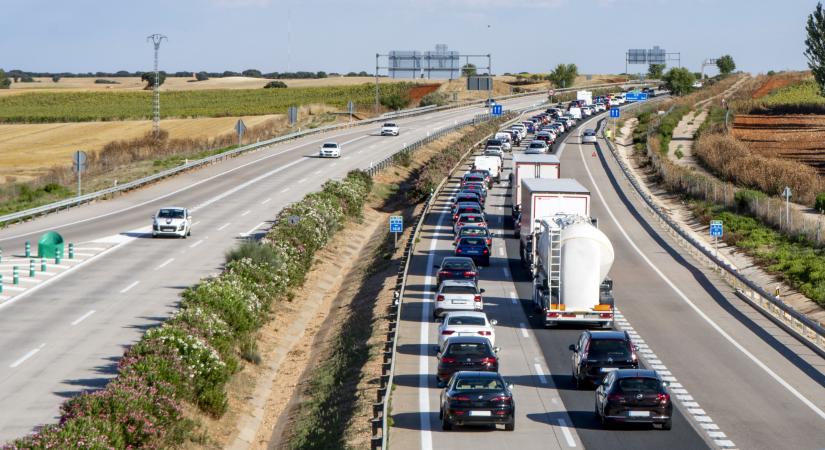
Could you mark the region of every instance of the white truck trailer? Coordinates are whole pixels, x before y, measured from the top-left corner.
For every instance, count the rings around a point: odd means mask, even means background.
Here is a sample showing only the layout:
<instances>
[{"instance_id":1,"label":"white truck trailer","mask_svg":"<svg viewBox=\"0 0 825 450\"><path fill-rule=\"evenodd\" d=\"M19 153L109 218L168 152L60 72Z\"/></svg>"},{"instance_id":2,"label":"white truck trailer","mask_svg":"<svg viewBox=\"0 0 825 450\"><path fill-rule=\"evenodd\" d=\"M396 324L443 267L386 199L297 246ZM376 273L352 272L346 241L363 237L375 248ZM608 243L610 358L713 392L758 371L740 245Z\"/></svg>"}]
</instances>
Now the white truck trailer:
<instances>
[{"instance_id":1,"label":"white truck trailer","mask_svg":"<svg viewBox=\"0 0 825 450\"><path fill-rule=\"evenodd\" d=\"M593 97L592 91L583 90L579 90L578 92L577 90L577 100L583 100L587 106L592 105L593 101L592 97Z\"/></svg>"},{"instance_id":2,"label":"white truck trailer","mask_svg":"<svg viewBox=\"0 0 825 450\"><path fill-rule=\"evenodd\" d=\"M511 173L511 192L512 214L516 237L518 237L520 230L518 225L515 221L521 208L522 188L522 184L523 180L531 178L554 179L560 178L560 162L557 156L544 154L536 155L531 155L520 153L513 153L513 169Z\"/></svg>"},{"instance_id":3,"label":"white truck trailer","mask_svg":"<svg viewBox=\"0 0 825 450\"><path fill-rule=\"evenodd\" d=\"M525 258L529 255L524 250L531 247L529 241L537 225L536 221L542 218L551 217L558 213L575 214L586 217L590 217L590 191L573 179L524 178L521 182L520 218L516 232L520 238L520 244L522 259L528 264L532 263Z\"/></svg>"}]
</instances>

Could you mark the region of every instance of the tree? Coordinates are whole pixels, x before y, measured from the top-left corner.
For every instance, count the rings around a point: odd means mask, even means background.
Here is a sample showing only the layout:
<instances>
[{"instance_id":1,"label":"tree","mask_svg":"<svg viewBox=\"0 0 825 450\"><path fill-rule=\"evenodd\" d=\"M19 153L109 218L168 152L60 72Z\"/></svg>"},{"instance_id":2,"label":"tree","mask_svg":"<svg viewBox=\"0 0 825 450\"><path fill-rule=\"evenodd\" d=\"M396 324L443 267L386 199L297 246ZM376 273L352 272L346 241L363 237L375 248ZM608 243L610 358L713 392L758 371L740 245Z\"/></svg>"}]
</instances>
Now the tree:
<instances>
[{"instance_id":1,"label":"tree","mask_svg":"<svg viewBox=\"0 0 825 450\"><path fill-rule=\"evenodd\" d=\"M60 75L51 75L53 76L51 78L54 83L60 82L58 81L62 78L61 77Z\"/></svg>"},{"instance_id":2,"label":"tree","mask_svg":"<svg viewBox=\"0 0 825 450\"><path fill-rule=\"evenodd\" d=\"M282 81L272 81L267 83L267 84L263 87L267 89L272 88L288 88L287 84Z\"/></svg>"},{"instance_id":3,"label":"tree","mask_svg":"<svg viewBox=\"0 0 825 450\"><path fill-rule=\"evenodd\" d=\"M319 79L323 78L327 78L328 76L326 72L324 71L318 71L316 74L316 78L320 78Z\"/></svg>"},{"instance_id":4,"label":"tree","mask_svg":"<svg viewBox=\"0 0 825 450\"><path fill-rule=\"evenodd\" d=\"M474 64L468 63L461 67L462 75L462 76L466 77L475 76L477 73L477 68Z\"/></svg>"},{"instance_id":5,"label":"tree","mask_svg":"<svg viewBox=\"0 0 825 450\"><path fill-rule=\"evenodd\" d=\"M662 78L668 90L670 90L672 94L677 96L685 94L691 91L693 84L696 80L695 76L686 68L671 68Z\"/></svg>"},{"instance_id":6,"label":"tree","mask_svg":"<svg viewBox=\"0 0 825 450\"><path fill-rule=\"evenodd\" d=\"M7 76L4 70L0 69L0 89L9 89L11 84L11 81Z\"/></svg>"},{"instance_id":7,"label":"tree","mask_svg":"<svg viewBox=\"0 0 825 450\"><path fill-rule=\"evenodd\" d=\"M141 75L141 80L147 83L146 89L154 88L156 85L161 86L165 82L166 76L166 72L160 70L158 80L155 80L155 72L147 72Z\"/></svg>"},{"instance_id":8,"label":"tree","mask_svg":"<svg viewBox=\"0 0 825 450\"><path fill-rule=\"evenodd\" d=\"M655 79L660 79L662 76L666 67L666 64L650 64L648 71L648 78Z\"/></svg>"},{"instance_id":9,"label":"tree","mask_svg":"<svg viewBox=\"0 0 825 450\"><path fill-rule=\"evenodd\" d=\"M572 86L578 74L578 70L576 64L560 64L549 74L548 78L555 86L563 88Z\"/></svg>"},{"instance_id":10,"label":"tree","mask_svg":"<svg viewBox=\"0 0 825 450\"><path fill-rule=\"evenodd\" d=\"M203 71L196 73L195 77L197 81L205 81L209 79L209 78L208 74L204 71Z\"/></svg>"},{"instance_id":11,"label":"tree","mask_svg":"<svg viewBox=\"0 0 825 450\"><path fill-rule=\"evenodd\" d=\"M248 69L242 72L243 76L247 77L262 78L262 74L260 70L254 69Z\"/></svg>"},{"instance_id":12,"label":"tree","mask_svg":"<svg viewBox=\"0 0 825 450\"><path fill-rule=\"evenodd\" d=\"M822 3L818 3L814 12L809 15L806 27L807 37L805 41L806 49L804 53L808 60L808 65L812 72L820 90L820 94L825 94L825 12L823 9Z\"/></svg>"},{"instance_id":13,"label":"tree","mask_svg":"<svg viewBox=\"0 0 825 450\"><path fill-rule=\"evenodd\" d=\"M716 64L719 70L720 74L725 75L729 74L735 70L736 66L732 56L728 55L724 55L717 59Z\"/></svg>"},{"instance_id":14,"label":"tree","mask_svg":"<svg viewBox=\"0 0 825 450\"><path fill-rule=\"evenodd\" d=\"M407 106L409 102L409 98L397 93L387 94L381 96L379 102L384 106L389 109L394 110L399 110Z\"/></svg>"}]
</instances>

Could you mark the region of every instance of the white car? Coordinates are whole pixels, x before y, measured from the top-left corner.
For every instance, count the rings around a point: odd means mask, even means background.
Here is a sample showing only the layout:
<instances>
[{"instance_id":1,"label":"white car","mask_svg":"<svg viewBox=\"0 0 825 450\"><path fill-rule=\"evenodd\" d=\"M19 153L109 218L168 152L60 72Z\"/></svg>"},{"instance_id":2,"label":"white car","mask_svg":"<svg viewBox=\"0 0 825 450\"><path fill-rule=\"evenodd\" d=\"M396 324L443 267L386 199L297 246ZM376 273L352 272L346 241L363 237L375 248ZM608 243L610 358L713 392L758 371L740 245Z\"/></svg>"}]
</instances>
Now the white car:
<instances>
[{"instance_id":1,"label":"white car","mask_svg":"<svg viewBox=\"0 0 825 450\"><path fill-rule=\"evenodd\" d=\"M596 130L594 129L587 129L583 131L581 138L581 142L584 143L591 143L595 144L596 142Z\"/></svg>"},{"instance_id":2,"label":"white car","mask_svg":"<svg viewBox=\"0 0 825 450\"><path fill-rule=\"evenodd\" d=\"M509 151L512 149L511 138L510 133L499 132L495 134L494 139L502 141L502 147L504 151Z\"/></svg>"},{"instance_id":3,"label":"white car","mask_svg":"<svg viewBox=\"0 0 825 450\"><path fill-rule=\"evenodd\" d=\"M162 207L152 218L152 237L165 236L171 236L185 238L191 235L191 215L186 208L178 207Z\"/></svg>"},{"instance_id":4,"label":"white car","mask_svg":"<svg viewBox=\"0 0 825 450\"><path fill-rule=\"evenodd\" d=\"M484 312L472 311L464 311L460 312L449 312L444 315L443 320L439 326L439 340L438 345L440 349L447 339L454 336L483 336L489 340L491 346L495 347L495 332L493 327L497 324L496 320L488 320L487 316Z\"/></svg>"},{"instance_id":5,"label":"white car","mask_svg":"<svg viewBox=\"0 0 825 450\"><path fill-rule=\"evenodd\" d=\"M319 157L323 158L330 157L339 158L341 155L341 147L335 142L327 142L322 144L319 153Z\"/></svg>"},{"instance_id":6,"label":"white car","mask_svg":"<svg viewBox=\"0 0 825 450\"><path fill-rule=\"evenodd\" d=\"M449 279L443 281L439 287L436 296L435 308L433 313L436 318L440 317L447 312L456 311L483 311L483 305L482 294L485 289L479 289L474 281L470 280L455 280Z\"/></svg>"},{"instance_id":7,"label":"white car","mask_svg":"<svg viewBox=\"0 0 825 450\"><path fill-rule=\"evenodd\" d=\"M483 155L486 156L497 156L503 160L503 151L500 147L492 146L488 146L484 151Z\"/></svg>"},{"instance_id":8,"label":"white car","mask_svg":"<svg viewBox=\"0 0 825 450\"><path fill-rule=\"evenodd\" d=\"M530 143L523 153L528 154L544 154L548 152L548 147L546 142L539 140L535 140L530 142Z\"/></svg>"},{"instance_id":9,"label":"white car","mask_svg":"<svg viewBox=\"0 0 825 450\"><path fill-rule=\"evenodd\" d=\"M399 132L400 132L398 125L394 123L384 123L381 129L381 135L383 136L387 135L394 136L399 136Z\"/></svg>"}]
</instances>

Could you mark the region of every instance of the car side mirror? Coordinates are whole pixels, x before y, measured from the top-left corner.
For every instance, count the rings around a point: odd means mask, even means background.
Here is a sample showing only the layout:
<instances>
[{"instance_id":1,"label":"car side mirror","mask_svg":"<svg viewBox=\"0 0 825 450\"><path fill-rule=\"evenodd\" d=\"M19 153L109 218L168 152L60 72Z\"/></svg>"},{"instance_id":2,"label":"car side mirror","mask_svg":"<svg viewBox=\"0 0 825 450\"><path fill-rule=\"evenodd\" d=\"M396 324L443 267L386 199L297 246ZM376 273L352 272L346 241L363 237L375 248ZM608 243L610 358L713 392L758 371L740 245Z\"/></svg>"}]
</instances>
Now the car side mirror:
<instances>
[{"instance_id":1,"label":"car side mirror","mask_svg":"<svg viewBox=\"0 0 825 450\"><path fill-rule=\"evenodd\" d=\"M662 384L665 387L669 387L670 385L671 384L667 381L663 381Z\"/></svg>"},{"instance_id":2,"label":"car side mirror","mask_svg":"<svg viewBox=\"0 0 825 450\"><path fill-rule=\"evenodd\" d=\"M456 242L452 242L451 245L455 247L457 245Z\"/></svg>"},{"instance_id":3,"label":"car side mirror","mask_svg":"<svg viewBox=\"0 0 825 450\"><path fill-rule=\"evenodd\" d=\"M574 344L570 344L572 345L568 345L570 346L568 347L570 351L576 351L576 346Z\"/></svg>"},{"instance_id":4,"label":"car side mirror","mask_svg":"<svg viewBox=\"0 0 825 450\"><path fill-rule=\"evenodd\" d=\"M486 291L483 287L481 290L480 288L480 293L482 293L486 292Z\"/></svg>"},{"instance_id":5,"label":"car side mirror","mask_svg":"<svg viewBox=\"0 0 825 450\"><path fill-rule=\"evenodd\" d=\"M499 347L494 347L493 351L497 354L501 351L501 348Z\"/></svg>"},{"instance_id":6,"label":"car side mirror","mask_svg":"<svg viewBox=\"0 0 825 450\"><path fill-rule=\"evenodd\" d=\"M491 319L493 320L490 320L490 324L493 326L497 325L498 323L499 322L495 319Z\"/></svg>"},{"instance_id":7,"label":"car side mirror","mask_svg":"<svg viewBox=\"0 0 825 450\"><path fill-rule=\"evenodd\" d=\"M508 382L506 385L508 389L508 390L512 390L514 386L513 384Z\"/></svg>"}]
</instances>

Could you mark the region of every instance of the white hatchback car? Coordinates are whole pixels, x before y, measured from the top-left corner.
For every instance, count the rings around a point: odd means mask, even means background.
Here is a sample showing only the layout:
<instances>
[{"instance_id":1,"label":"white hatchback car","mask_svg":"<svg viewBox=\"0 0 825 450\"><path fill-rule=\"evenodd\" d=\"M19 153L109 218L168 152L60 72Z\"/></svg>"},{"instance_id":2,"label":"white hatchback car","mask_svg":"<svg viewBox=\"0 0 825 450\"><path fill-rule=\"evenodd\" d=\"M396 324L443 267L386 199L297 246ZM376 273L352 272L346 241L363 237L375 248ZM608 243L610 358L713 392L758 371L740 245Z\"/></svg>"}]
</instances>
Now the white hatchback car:
<instances>
[{"instance_id":1,"label":"white hatchback car","mask_svg":"<svg viewBox=\"0 0 825 450\"><path fill-rule=\"evenodd\" d=\"M596 131L595 129L587 129L583 131L581 138L581 142L584 143L591 143L595 144L597 142Z\"/></svg>"},{"instance_id":2,"label":"white hatchback car","mask_svg":"<svg viewBox=\"0 0 825 450\"><path fill-rule=\"evenodd\" d=\"M495 347L495 332L493 327L497 324L496 320L488 320L487 316L484 312L476 311L462 311L460 312L450 312L445 315L439 327L439 348L441 348L447 339L454 336L482 336L487 338L490 342L491 346Z\"/></svg>"},{"instance_id":3,"label":"white hatchback car","mask_svg":"<svg viewBox=\"0 0 825 450\"><path fill-rule=\"evenodd\" d=\"M323 158L327 157L331 157L338 158L341 156L341 149L340 145L335 142L327 142L322 144L319 153L319 157Z\"/></svg>"},{"instance_id":4,"label":"white hatchback car","mask_svg":"<svg viewBox=\"0 0 825 450\"><path fill-rule=\"evenodd\" d=\"M178 207L165 207L160 209L153 217L152 230L152 237L165 236L172 236L184 238L191 235L191 215L186 208Z\"/></svg>"},{"instance_id":5,"label":"white hatchback car","mask_svg":"<svg viewBox=\"0 0 825 450\"><path fill-rule=\"evenodd\" d=\"M483 311L483 305L482 294L485 289L479 289L475 282L471 280L457 280L449 279L443 281L439 287L436 296L435 308L433 313L436 318L441 317L444 313L452 311Z\"/></svg>"}]
</instances>

